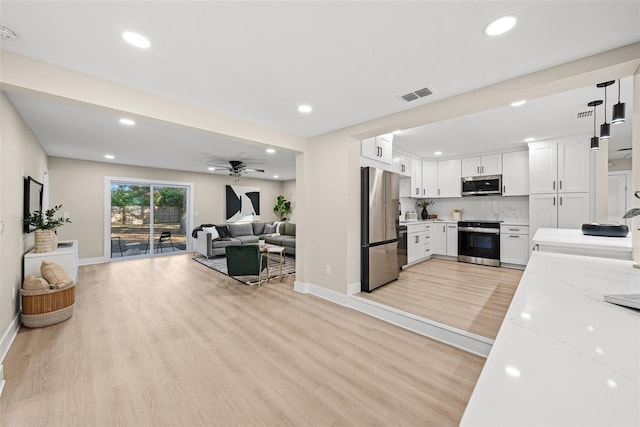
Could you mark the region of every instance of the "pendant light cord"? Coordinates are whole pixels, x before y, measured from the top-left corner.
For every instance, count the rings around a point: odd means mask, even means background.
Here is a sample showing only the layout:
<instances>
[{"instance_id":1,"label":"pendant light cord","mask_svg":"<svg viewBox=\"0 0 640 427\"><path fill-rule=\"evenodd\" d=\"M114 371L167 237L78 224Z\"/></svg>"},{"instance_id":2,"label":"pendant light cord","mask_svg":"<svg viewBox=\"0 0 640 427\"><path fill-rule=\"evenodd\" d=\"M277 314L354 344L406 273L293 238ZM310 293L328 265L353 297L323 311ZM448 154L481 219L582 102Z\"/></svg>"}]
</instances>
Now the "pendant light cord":
<instances>
[{"instance_id":1,"label":"pendant light cord","mask_svg":"<svg viewBox=\"0 0 640 427\"><path fill-rule=\"evenodd\" d=\"M618 79L618 103L620 103L620 79Z\"/></svg>"},{"instance_id":2,"label":"pendant light cord","mask_svg":"<svg viewBox=\"0 0 640 427\"><path fill-rule=\"evenodd\" d=\"M595 138L596 135L596 106L594 103L594 130L593 134Z\"/></svg>"},{"instance_id":3,"label":"pendant light cord","mask_svg":"<svg viewBox=\"0 0 640 427\"><path fill-rule=\"evenodd\" d=\"M604 103L604 122L606 125L607 121L606 116L607 98L607 86L604 87L605 92Z\"/></svg>"}]
</instances>

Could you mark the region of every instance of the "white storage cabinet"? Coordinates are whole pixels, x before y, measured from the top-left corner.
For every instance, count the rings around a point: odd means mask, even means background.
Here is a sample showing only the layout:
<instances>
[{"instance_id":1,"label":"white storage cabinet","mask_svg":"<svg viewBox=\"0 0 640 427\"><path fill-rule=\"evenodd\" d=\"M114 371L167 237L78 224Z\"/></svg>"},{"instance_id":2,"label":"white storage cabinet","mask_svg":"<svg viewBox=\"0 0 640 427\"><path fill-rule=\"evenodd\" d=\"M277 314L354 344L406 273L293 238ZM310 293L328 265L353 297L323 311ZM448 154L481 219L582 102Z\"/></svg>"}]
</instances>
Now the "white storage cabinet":
<instances>
[{"instance_id":1,"label":"white storage cabinet","mask_svg":"<svg viewBox=\"0 0 640 427\"><path fill-rule=\"evenodd\" d=\"M390 165L392 164L392 135L384 135L365 139L361 141L361 155L366 158Z\"/></svg>"},{"instance_id":2,"label":"white storage cabinet","mask_svg":"<svg viewBox=\"0 0 640 427\"><path fill-rule=\"evenodd\" d=\"M24 262L24 276L31 275L38 277L42 277L40 271L41 263L44 261L56 263L60 265L73 279L76 283L78 279L78 240L72 240L70 241L60 241L59 244L71 243L71 246L59 247L52 252L36 253L31 251L24 255L23 264Z\"/></svg>"},{"instance_id":3,"label":"white storage cabinet","mask_svg":"<svg viewBox=\"0 0 640 427\"><path fill-rule=\"evenodd\" d=\"M529 196L529 151L519 151L517 152L504 153L502 156L503 161L502 164L502 196Z\"/></svg>"},{"instance_id":4,"label":"white storage cabinet","mask_svg":"<svg viewBox=\"0 0 640 427\"><path fill-rule=\"evenodd\" d=\"M399 153L394 153L392 160L392 170L397 173L401 176L407 177L411 177L411 173L412 159L409 157Z\"/></svg>"},{"instance_id":5,"label":"white storage cabinet","mask_svg":"<svg viewBox=\"0 0 640 427\"><path fill-rule=\"evenodd\" d=\"M530 256L529 227L520 225L501 225L500 230L500 259L501 263L520 265L526 265Z\"/></svg>"},{"instance_id":6,"label":"white storage cabinet","mask_svg":"<svg viewBox=\"0 0 640 427\"><path fill-rule=\"evenodd\" d=\"M502 173L502 154L493 154L491 155L481 156L466 158L462 158L462 177L480 176L489 175L498 175Z\"/></svg>"}]
</instances>

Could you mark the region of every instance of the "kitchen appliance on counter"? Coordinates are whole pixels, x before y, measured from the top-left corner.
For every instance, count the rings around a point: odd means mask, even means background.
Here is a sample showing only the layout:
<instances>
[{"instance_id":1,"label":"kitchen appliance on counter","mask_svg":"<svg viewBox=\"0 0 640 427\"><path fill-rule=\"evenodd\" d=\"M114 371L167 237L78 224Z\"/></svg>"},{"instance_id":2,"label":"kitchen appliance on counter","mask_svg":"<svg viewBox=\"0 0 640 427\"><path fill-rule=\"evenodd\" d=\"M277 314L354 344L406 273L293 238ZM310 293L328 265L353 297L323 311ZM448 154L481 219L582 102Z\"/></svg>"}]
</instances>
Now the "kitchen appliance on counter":
<instances>
[{"instance_id":1,"label":"kitchen appliance on counter","mask_svg":"<svg viewBox=\"0 0 640 427\"><path fill-rule=\"evenodd\" d=\"M458 221L458 261L491 266L500 266L500 222L495 221Z\"/></svg>"},{"instance_id":2,"label":"kitchen appliance on counter","mask_svg":"<svg viewBox=\"0 0 640 427\"><path fill-rule=\"evenodd\" d=\"M363 167L361 171L361 291L370 292L376 288L399 278L400 265L398 249L399 225L399 174L371 167Z\"/></svg>"},{"instance_id":3,"label":"kitchen appliance on counter","mask_svg":"<svg viewBox=\"0 0 640 427\"><path fill-rule=\"evenodd\" d=\"M489 175L485 176L462 177L462 196L471 196L495 194L502 194L502 175Z\"/></svg>"}]
</instances>

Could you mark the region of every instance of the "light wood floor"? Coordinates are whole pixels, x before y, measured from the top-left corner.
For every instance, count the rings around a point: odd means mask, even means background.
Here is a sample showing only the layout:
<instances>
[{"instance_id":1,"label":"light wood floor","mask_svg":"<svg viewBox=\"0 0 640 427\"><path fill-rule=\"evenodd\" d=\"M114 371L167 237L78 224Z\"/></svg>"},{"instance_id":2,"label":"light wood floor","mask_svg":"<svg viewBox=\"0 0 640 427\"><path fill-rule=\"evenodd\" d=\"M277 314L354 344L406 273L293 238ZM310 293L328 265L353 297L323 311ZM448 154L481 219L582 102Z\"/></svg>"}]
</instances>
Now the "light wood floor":
<instances>
[{"instance_id":1,"label":"light wood floor","mask_svg":"<svg viewBox=\"0 0 640 427\"><path fill-rule=\"evenodd\" d=\"M432 259L412 266L401 272L399 280L378 288L371 293L361 292L359 296L429 319L433 320L492 339L496 336L522 276L523 270L491 267L440 259Z\"/></svg>"},{"instance_id":2,"label":"light wood floor","mask_svg":"<svg viewBox=\"0 0 640 427\"><path fill-rule=\"evenodd\" d=\"M39 329L21 329L4 362L6 385L0 404L0 425L7 426L218 425L222 426L275 425L320 426L347 425L457 425L483 365L483 359L324 300L294 292L292 276L282 283L276 280L261 287L245 285L232 281L225 287L226 277L191 260L188 254L81 267L75 315L61 324Z\"/></svg>"}]
</instances>

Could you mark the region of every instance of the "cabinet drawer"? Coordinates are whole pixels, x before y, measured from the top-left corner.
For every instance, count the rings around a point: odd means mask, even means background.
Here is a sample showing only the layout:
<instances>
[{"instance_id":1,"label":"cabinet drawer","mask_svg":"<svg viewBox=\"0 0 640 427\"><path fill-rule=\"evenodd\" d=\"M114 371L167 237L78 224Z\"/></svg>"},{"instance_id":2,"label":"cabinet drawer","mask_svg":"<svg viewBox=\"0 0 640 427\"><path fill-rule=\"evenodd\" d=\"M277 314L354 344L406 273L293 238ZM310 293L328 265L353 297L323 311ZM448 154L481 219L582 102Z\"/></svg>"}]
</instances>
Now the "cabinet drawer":
<instances>
[{"instance_id":1,"label":"cabinet drawer","mask_svg":"<svg viewBox=\"0 0 640 427\"><path fill-rule=\"evenodd\" d=\"M522 226L516 225L512 226L506 225L501 225L500 230L501 234L509 234L528 235L529 233L529 226Z\"/></svg>"}]
</instances>

